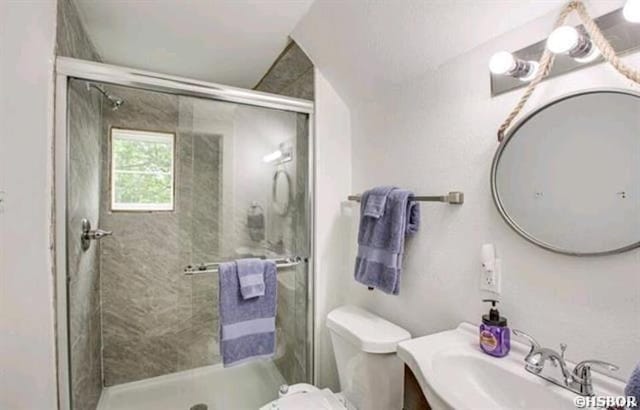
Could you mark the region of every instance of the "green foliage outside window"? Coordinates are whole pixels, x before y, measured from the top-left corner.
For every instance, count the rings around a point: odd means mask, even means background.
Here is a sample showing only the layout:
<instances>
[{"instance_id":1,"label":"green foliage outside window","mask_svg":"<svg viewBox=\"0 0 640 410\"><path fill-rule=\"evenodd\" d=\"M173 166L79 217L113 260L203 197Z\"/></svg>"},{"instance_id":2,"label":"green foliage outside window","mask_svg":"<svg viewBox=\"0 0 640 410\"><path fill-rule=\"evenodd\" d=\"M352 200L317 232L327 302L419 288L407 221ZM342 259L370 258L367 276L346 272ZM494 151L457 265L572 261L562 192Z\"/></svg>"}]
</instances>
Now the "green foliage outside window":
<instances>
[{"instance_id":1,"label":"green foliage outside window","mask_svg":"<svg viewBox=\"0 0 640 410\"><path fill-rule=\"evenodd\" d=\"M173 134L159 133L114 129L112 141L112 190L112 204L114 210L168 210L173 209Z\"/></svg>"}]
</instances>

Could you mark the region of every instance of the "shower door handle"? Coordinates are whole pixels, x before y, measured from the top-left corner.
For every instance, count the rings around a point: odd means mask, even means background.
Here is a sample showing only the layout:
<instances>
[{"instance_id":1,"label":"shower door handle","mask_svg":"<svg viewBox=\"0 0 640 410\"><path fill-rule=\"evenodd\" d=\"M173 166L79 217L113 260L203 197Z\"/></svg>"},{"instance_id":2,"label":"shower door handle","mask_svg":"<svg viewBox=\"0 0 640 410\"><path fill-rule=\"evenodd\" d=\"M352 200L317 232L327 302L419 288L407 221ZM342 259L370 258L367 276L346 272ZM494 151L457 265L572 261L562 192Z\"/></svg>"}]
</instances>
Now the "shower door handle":
<instances>
[{"instance_id":1,"label":"shower door handle","mask_svg":"<svg viewBox=\"0 0 640 410\"><path fill-rule=\"evenodd\" d=\"M113 232L111 231L106 231L101 229L97 229L88 232L88 236L90 240L99 240L106 236L111 236Z\"/></svg>"},{"instance_id":2,"label":"shower door handle","mask_svg":"<svg viewBox=\"0 0 640 410\"><path fill-rule=\"evenodd\" d=\"M91 244L91 240L99 240L107 236L111 236L114 232L100 229L92 230L90 222L88 219L82 219L82 229L81 240L82 250L85 251L89 249Z\"/></svg>"}]
</instances>

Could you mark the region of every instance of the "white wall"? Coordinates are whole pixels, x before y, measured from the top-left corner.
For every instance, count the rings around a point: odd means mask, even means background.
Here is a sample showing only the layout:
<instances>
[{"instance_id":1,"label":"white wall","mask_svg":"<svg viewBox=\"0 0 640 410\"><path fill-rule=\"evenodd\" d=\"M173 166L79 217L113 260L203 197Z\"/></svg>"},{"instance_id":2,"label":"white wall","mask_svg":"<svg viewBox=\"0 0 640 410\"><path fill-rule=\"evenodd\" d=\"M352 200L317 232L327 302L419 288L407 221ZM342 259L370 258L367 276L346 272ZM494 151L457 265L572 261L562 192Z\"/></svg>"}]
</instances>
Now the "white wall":
<instances>
[{"instance_id":1,"label":"white wall","mask_svg":"<svg viewBox=\"0 0 640 410\"><path fill-rule=\"evenodd\" d=\"M357 48L344 49L358 43L327 41L333 32L342 31L341 20L329 21L330 13L316 10L317 2L292 35L321 71L331 73L331 83L348 103L351 116L353 192L376 185L395 184L412 189L419 194L442 194L450 190L464 190L467 202L460 207L437 204L422 204L423 223L420 231L408 245L399 296L390 296L353 284L352 267L355 248L355 216L333 216L334 230L344 229L340 224L350 219L352 236L333 245L334 250L348 245L352 254L345 259L344 252L319 254L322 263L337 267L331 282L318 280L317 304L357 303L405 327L416 337L455 327L461 321L478 322L487 309L481 302L479 249L484 242L494 242L503 261L503 286L501 312L508 317L510 325L534 335L543 345L555 347L561 342L569 343L567 355L572 361L595 357L621 365L617 378L626 378L637 361L640 342L640 250L607 257L581 258L554 254L536 247L515 234L501 219L491 200L489 178L491 161L497 145L496 130L519 97L521 90L494 98L490 97L487 63L493 52L503 49L514 50L544 38L555 20L555 12L522 26L441 64L435 69L399 84L381 84L368 96L357 94L358 87L341 85L350 82L361 82L369 62ZM610 67L603 64L548 81L541 85L527 106L529 110L568 92L587 88L612 87L640 89L619 75ZM404 24L420 24L420 18L398 22L390 12L386 24L351 27L355 38L367 39L373 30L378 38ZM340 184L340 192L318 193L318 199L336 208L343 197L343 176L333 181ZM419 50L430 45L421 38L405 38L402 47ZM332 360L320 345L318 364L324 366ZM412 61L385 61L379 58L376 64L409 65ZM595 4L599 10L615 7L618 1ZM631 65L640 66L640 54L625 58ZM480 18L503 19L504 15L494 13ZM468 35L476 35L473 24L466 27ZM336 6L330 2L322 2L318 8ZM332 385L335 381L320 378L320 383ZM350 64L335 60L335 56L349 59ZM321 320L325 312L320 308L317 313Z\"/></svg>"},{"instance_id":2,"label":"white wall","mask_svg":"<svg viewBox=\"0 0 640 410\"><path fill-rule=\"evenodd\" d=\"M315 321L315 376L319 384L337 389L337 375L329 335L325 325L325 319L328 312L342 303L344 296L342 291L345 278L351 278L349 250L345 245L344 238L349 235L349 220L344 211L341 204L351 192L351 154L350 117L348 108L319 70L315 69L315 138L316 142L315 225Z\"/></svg>"},{"instance_id":3,"label":"white wall","mask_svg":"<svg viewBox=\"0 0 640 410\"><path fill-rule=\"evenodd\" d=\"M50 249L51 221L53 85L53 61L55 36L56 6L54 1L10 1L0 1L0 190L6 193L0 216L0 409L53 409L57 407L55 365L53 290L52 262Z\"/></svg>"}]
</instances>

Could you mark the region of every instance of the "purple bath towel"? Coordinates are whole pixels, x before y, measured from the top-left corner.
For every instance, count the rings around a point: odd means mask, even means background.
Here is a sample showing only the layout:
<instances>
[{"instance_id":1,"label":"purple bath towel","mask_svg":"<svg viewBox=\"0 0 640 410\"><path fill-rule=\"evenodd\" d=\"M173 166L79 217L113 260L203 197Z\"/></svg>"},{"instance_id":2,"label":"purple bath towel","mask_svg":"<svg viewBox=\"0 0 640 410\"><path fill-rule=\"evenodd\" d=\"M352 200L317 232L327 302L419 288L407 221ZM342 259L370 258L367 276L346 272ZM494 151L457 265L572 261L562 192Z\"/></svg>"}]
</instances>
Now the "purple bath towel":
<instances>
[{"instance_id":1,"label":"purple bath towel","mask_svg":"<svg viewBox=\"0 0 640 410\"><path fill-rule=\"evenodd\" d=\"M391 191L396 188L392 186L380 186L367 191L367 195L366 200L362 197L363 208L362 206L363 215L377 219L379 219L384 213L388 196Z\"/></svg>"},{"instance_id":2,"label":"purple bath towel","mask_svg":"<svg viewBox=\"0 0 640 410\"><path fill-rule=\"evenodd\" d=\"M241 294L244 300L265 295L264 273L266 265L265 260L254 258L248 258L246 259L241 259L236 261Z\"/></svg>"},{"instance_id":3,"label":"purple bath towel","mask_svg":"<svg viewBox=\"0 0 640 410\"><path fill-rule=\"evenodd\" d=\"M378 218L368 216L366 211L368 198L371 194L378 195L381 188L364 192L361 199L361 213L358 240L358 254L356 260L354 277L357 281L371 288L376 288L386 293L395 295L399 294L399 281L402 270L402 260L404 252L405 237L414 233L419 229L420 221L420 209L418 203L410 199L413 193L407 190L394 188L387 194L384 208Z\"/></svg>"},{"instance_id":4,"label":"purple bath towel","mask_svg":"<svg viewBox=\"0 0 640 410\"><path fill-rule=\"evenodd\" d=\"M242 297L236 261L219 264L219 306L220 328L220 348L224 367L234 366L252 360L260 358L270 358L274 355L276 346L275 325L277 294L276 263L272 261L264 261L265 266L264 273L265 292L263 296L246 299Z\"/></svg>"},{"instance_id":5,"label":"purple bath towel","mask_svg":"<svg viewBox=\"0 0 640 410\"><path fill-rule=\"evenodd\" d=\"M625 395L627 396L636 397L636 402L640 404L640 362L634 370L631 375L627 383L625 390Z\"/></svg>"}]
</instances>

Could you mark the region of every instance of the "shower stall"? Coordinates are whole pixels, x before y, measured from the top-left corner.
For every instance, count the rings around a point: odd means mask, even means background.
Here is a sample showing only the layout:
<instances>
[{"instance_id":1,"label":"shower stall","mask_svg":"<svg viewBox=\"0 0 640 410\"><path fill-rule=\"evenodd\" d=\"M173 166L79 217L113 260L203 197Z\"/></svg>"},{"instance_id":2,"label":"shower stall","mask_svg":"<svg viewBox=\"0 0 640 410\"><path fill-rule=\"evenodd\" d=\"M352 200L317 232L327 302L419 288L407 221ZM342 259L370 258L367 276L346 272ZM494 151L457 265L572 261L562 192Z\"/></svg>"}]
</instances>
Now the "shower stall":
<instances>
[{"instance_id":1,"label":"shower stall","mask_svg":"<svg viewBox=\"0 0 640 410\"><path fill-rule=\"evenodd\" d=\"M275 398L281 385L312 381L312 299L313 293L312 256L312 128L313 104L307 101L68 58L57 59L56 98L56 256L59 372L61 408L74 410L215 409L255 409ZM273 358L224 369L220 361L217 263L248 257L272 259L278 263L276 352Z\"/></svg>"}]
</instances>

